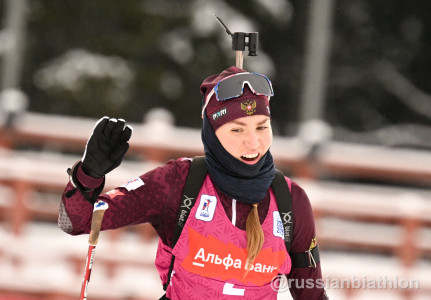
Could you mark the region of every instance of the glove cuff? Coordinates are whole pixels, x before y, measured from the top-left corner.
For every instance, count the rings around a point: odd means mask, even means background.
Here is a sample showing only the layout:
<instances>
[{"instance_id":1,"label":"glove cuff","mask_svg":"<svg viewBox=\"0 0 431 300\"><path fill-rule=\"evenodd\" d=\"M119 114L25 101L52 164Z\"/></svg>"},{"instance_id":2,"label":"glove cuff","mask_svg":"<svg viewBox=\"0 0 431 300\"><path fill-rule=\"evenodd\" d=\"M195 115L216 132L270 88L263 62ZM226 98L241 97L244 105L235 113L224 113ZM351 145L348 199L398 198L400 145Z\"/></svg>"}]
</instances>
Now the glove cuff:
<instances>
[{"instance_id":1,"label":"glove cuff","mask_svg":"<svg viewBox=\"0 0 431 300\"><path fill-rule=\"evenodd\" d=\"M100 178L93 177L89 175L84 171L82 163L79 167L79 164L76 169L76 180L84 187L88 189L95 189L99 187L104 181L104 177L98 177Z\"/></svg>"},{"instance_id":2,"label":"glove cuff","mask_svg":"<svg viewBox=\"0 0 431 300\"><path fill-rule=\"evenodd\" d=\"M88 188L81 184L77 178L77 174L80 169L79 166L81 166L82 162L78 160L72 167L67 169L67 173L69 174L69 179L74 188L66 193L66 197L69 198L75 194L76 190L80 191L84 198L92 204L94 204L100 194L103 190L105 183L105 179L99 184L97 188ZM84 173L82 169L83 176L89 176ZM99 181L100 179L96 180Z\"/></svg>"}]
</instances>

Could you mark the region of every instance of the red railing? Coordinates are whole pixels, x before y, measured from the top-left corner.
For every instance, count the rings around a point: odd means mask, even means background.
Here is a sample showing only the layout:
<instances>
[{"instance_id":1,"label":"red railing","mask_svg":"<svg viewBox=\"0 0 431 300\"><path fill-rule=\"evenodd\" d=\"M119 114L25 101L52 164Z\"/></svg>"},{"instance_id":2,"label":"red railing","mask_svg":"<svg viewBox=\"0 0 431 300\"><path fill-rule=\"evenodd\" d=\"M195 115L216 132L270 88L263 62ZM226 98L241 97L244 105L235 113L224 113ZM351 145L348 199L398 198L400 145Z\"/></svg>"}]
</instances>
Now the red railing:
<instances>
[{"instance_id":1,"label":"red railing","mask_svg":"<svg viewBox=\"0 0 431 300\"><path fill-rule=\"evenodd\" d=\"M332 249L370 253L382 253L396 258L407 274L416 268L416 263L431 256L431 164L431 153L426 151L349 144L331 141L321 146L311 159L300 139L275 137L271 150L278 168L300 183L308 194L315 214L319 243L323 253ZM78 160L96 120L53 116L27 113L14 129L0 129L0 223L2 228L7 228L11 238L19 240L29 223L40 221L56 223L60 196L68 178L65 169ZM176 128L162 122L154 121L146 124L133 124L134 131L129 152L124 163L107 177L107 189L119 185L172 158L201 155L202 149L199 129ZM113 278L120 268L137 265L144 269L150 269L151 261L142 260L135 252L125 260L120 250L114 255L98 251L97 263ZM82 252L67 253L67 260L76 277L81 277L85 248L84 244ZM133 232L139 236L140 244L151 243L157 237L149 226L133 226ZM24 259L22 255L14 254L3 244L0 248L0 256L12 260L18 267ZM65 292L60 296L58 291L45 291L43 295L34 290L30 293L48 299L69 299L69 293ZM111 231L105 238L114 244L131 229ZM27 293L16 289L7 289L0 284L0 294ZM410 291L418 293L430 288L430 283L425 281L420 291ZM343 276L328 267L327 272ZM143 299L143 296L131 296L131 299ZM356 180L372 182L359 184Z\"/></svg>"}]
</instances>

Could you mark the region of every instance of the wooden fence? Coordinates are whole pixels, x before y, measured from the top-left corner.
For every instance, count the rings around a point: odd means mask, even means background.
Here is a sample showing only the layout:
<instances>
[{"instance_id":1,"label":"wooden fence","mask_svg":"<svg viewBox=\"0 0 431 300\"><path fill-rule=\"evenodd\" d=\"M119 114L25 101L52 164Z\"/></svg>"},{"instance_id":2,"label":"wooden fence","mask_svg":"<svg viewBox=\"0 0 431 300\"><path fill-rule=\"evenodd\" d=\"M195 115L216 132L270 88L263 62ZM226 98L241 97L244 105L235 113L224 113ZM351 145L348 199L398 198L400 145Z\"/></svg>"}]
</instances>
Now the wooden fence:
<instances>
[{"instance_id":1,"label":"wooden fence","mask_svg":"<svg viewBox=\"0 0 431 300\"><path fill-rule=\"evenodd\" d=\"M323 252L331 250L386 254L395 257L408 270L413 271L417 262L431 258L431 152L408 149L396 149L367 145L356 145L332 141L319 146L313 157L309 155L303 142L297 138L275 137L271 150L277 166L301 185L309 195L315 216L319 243ZM20 236L27 223L40 220L56 223L59 199L68 178L65 170L78 160L96 120L26 113L14 129L0 129L0 222L16 236ZM129 152L124 163L107 177L106 189L117 186L172 158L201 155L202 149L199 129L177 128L157 120L146 124L133 124L134 131ZM98 260L114 273L120 262L116 255L102 255ZM155 237L154 232L149 226L134 226L135 230L147 241ZM121 261L128 264L140 264L144 268L149 266L137 258ZM109 235L114 242L125 230L117 230ZM78 266L83 264L78 255L70 255L70 259ZM408 300L416 291L402 291ZM420 290L431 290L429 281ZM77 267L77 276L81 276L81 270ZM0 257L5 250L0 248Z\"/></svg>"}]
</instances>

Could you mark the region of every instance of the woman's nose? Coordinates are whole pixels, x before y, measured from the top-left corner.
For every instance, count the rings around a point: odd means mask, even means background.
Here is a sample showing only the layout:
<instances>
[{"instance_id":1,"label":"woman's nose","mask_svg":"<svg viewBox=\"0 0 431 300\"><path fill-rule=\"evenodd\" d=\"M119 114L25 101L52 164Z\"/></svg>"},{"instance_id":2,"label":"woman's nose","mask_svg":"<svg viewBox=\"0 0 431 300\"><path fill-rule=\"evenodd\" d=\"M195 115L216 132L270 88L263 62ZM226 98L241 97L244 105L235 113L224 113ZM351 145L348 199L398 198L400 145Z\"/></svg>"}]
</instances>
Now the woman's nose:
<instances>
[{"instance_id":1,"label":"woman's nose","mask_svg":"<svg viewBox=\"0 0 431 300\"><path fill-rule=\"evenodd\" d=\"M254 132L248 132L247 136L246 134L245 144L248 149L253 150L257 149L259 145L259 140L258 135Z\"/></svg>"}]
</instances>

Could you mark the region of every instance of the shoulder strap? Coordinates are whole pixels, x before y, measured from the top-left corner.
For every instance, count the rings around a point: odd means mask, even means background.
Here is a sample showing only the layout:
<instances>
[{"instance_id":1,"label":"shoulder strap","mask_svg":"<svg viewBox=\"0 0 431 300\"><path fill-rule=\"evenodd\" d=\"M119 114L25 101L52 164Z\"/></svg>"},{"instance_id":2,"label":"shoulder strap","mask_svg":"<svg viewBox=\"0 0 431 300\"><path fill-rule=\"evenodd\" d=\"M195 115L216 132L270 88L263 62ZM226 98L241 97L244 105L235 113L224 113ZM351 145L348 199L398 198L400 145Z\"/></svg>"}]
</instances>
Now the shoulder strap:
<instances>
[{"instance_id":1,"label":"shoulder strap","mask_svg":"<svg viewBox=\"0 0 431 300\"><path fill-rule=\"evenodd\" d=\"M319 249L317 245L313 248L301 253L290 253L290 247L292 242L294 226L293 219L293 211L291 194L288 185L282 172L278 170L272 183L272 187L274 191L280 215L283 223L284 231L284 238L287 251L290 254L293 268L315 268L320 260Z\"/></svg>"},{"instance_id":2,"label":"shoulder strap","mask_svg":"<svg viewBox=\"0 0 431 300\"><path fill-rule=\"evenodd\" d=\"M179 209L174 233L172 241L172 249L173 249L179 238L191 210L194 205L207 173L207 169L205 163L205 157L201 156L197 156L193 158L186 181L184 189L182 198ZM163 287L166 292L167 287L169 284L172 271L175 259L175 255L172 255L166 283Z\"/></svg>"},{"instance_id":3,"label":"shoulder strap","mask_svg":"<svg viewBox=\"0 0 431 300\"><path fill-rule=\"evenodd\" d=\"M193 158L186 181L182 199L180 205L175 229L172 242L172 248L174 247L180 236L183 228L190 212L195 202L203 183L207 173L205 158L202 156L197 156Z\"/></svg>"},{"instance_id":4,"label":"shoulder strap","mask_svg":"<svg viewBox=\"0 0 431 300\"><path fill-rule=\"evenodd\" d=\"M284 175L281 171L277 170L275 177L272 183L272 187L275 194L276 199L280 215L283 223L284 231L284 238L287 251L289 253L293 235L293 217L292 200L290 191Z\"/></svg>"}]
</instances>

